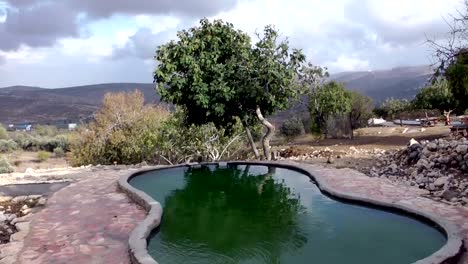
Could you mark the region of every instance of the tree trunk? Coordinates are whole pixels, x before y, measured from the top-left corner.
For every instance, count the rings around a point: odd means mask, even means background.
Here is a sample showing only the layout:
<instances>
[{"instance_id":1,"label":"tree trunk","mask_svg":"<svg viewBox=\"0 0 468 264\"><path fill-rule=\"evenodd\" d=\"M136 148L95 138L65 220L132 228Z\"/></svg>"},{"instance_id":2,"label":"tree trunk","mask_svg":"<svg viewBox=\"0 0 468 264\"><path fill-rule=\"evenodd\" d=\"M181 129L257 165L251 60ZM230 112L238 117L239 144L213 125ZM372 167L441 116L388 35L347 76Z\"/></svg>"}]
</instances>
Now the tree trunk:
<instances>
[{"instance_id":1,"label":"tree trunk","mask_svg":"<svg viewBox=\"0 0 468 264\"><path fill-rule=\"evenodd\" d=\"M252 136L251 132L249 128L246 124L243 124L244 127L249 141L249 143L254 154L256 159L260 159L260 155L256 147L255 142Z\"/></svg>"},{"instance_id":2,"label":"tree trunk","mask_svg":"<svg viewBox=\"0 0 468 264\"><path fill-rule=\"evenodd\" d=\"M271 160L271 154L270 141L274 134L275 128L269 121L264 118L259 107L257 107L256 112L258 118L261 123L267 128L267 132L266 133L262 139L263 150L265 159L267 160Z\"/></svg>"},{"instance_id":3,"label":"tree trunk","mask_svg":"<svg viewBox=\"0 0 468 264\"><path fill-rule=\"evenodd\" d=\"M450 111L444 111L444 115L446 120L445 121L445 125L447 126L451 124L450 119L450 114L451 114L453 110L448 110Z\"/></svg>"}]
</instances>

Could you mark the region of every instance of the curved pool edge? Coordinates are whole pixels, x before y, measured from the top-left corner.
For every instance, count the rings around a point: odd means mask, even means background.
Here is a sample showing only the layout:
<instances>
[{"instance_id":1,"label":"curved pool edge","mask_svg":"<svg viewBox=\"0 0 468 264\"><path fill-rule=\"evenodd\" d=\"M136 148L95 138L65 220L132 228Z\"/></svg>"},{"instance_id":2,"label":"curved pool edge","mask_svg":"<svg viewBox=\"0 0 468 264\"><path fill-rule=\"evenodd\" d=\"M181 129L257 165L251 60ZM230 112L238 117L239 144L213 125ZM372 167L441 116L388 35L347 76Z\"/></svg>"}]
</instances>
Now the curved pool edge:
<instances>
[{"instance_id":1,"label":"curved pool edge","mask_svg":"<svg viewBox=\"0 0 468 264\"><path fill-rule=\"evenodd\" d=\"M129 183L130 179L148 171L181 167L190 167L204 165L214 164L265 165L269 165L292 170L300 172L306 175L314 181L322 193L326 194L334 198L354 203L377 207L394 211L418 218L426 222L436 225L447 237L447 241L445 245L437 251L431 255L414 263L415 264L456 264L458 259L463 251L463 240L459 228L455 225L431 213L414 208L398 202L389 202L373 199L357 193L346 192L335 189L322 179L320 173L312 169L310 165L288 162L246 161L231 161L227 162L201 163L193 163L170 166L156 166L134 171L119 178L118 183L119 188L133 201L144 208L148 213L146 217L131 233L129 239L129 253L132 264L157 264L158 262L150 256L147 250L147 239L153 230L159 226L161 221L163 210L159 202L154 199L144 192L133 187Z\"/></svg>"}]
</instances>

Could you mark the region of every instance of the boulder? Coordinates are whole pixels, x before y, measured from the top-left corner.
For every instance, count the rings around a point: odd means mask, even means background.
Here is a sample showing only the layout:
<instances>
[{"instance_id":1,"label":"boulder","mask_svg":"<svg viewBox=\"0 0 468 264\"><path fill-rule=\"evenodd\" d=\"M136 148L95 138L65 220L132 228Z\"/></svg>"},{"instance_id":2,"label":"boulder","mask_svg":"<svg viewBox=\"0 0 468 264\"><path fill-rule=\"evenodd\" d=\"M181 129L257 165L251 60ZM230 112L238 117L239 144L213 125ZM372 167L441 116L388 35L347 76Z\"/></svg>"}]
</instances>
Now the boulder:
<instances>
[{"instance_id":1,"label":"boulder","mask_svg":"<svg viewBox=\"0 0 468 264\"><path fill-rule=\"evenodd\" d=\"M432 142L428 144L427 147L428 150L433 152L436 151L437 151L438 146L436 145L438 144Z\"/></svg>"},{"instance_id":2,"label":"boulder","mask_svg":"<svg viewBox=\"0 0 468 264\"><path fill-rule=\"evenodd\" d=\"M467 154L468 150L468 145L458 145L455 150L458 153L462 155L463 155Z\"/></svg>"},{"instance_id":3,"label":"boulder","mask_svg":"<svg viewBox=\"0 0 468 264\"><path fill-rule=\"evenodd\" d=\"M449 179L449 177L445 176L443 177L441 177L437 179L434 183L435 186L438 187L442 187L448 183Z\"/></svg>"}]
</instances>

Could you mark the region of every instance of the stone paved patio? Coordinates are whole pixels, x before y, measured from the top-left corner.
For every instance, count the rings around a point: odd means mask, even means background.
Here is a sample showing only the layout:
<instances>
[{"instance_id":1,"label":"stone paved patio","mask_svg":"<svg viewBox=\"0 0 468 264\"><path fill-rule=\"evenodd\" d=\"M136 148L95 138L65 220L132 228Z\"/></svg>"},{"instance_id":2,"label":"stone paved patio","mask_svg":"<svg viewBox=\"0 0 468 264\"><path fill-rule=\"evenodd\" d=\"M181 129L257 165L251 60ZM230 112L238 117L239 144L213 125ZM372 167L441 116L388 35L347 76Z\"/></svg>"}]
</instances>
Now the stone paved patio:
<instances>
[{"instance_id":1,"label":"stone paved patio","mask_svg":"<svg viewBox=\"0 0 468 264\"><path fill-rule=\"evenodd\" d=\"M116 181L124 172L111 170L93 173L84 179L57 192L50 198L45 209L35 215L30 227L30 232L24 242L24 246L17 263L32 264L46 263L50 264L69 263L106 264L110 263L123 264L129 263L128 252L128 237L130 232L145 216L144 210L131 203L124 194L117 191Z\"/></svg>"},{"instance_id":2,"label":"stone paved patio","mask_svg":"<svg viewBox=\"0 0 468 264\"><path fill-rule=\"evenodd\" d=\"M116 182L118 177L129 171L114 171L110 170L92 173L84 179L57 192L50 198L46 208L34 216L29 233L24 242L24 247L17 262L26 264L41 263L129 263L127 252L128 235L137 223L143 220L145 212L127 199L125 195L116 190ZM311 169L331 186L339 190L364 194L372 198L388 201L399 201L419 209L428 211L445 218L460 226L464 235L466 244L468 244L468 208L450 206L419 196L424 192L414 188L403 186L397 186L384 179L368 177L355 171L347 169L340 170L328 169L313 165L309 165ZM466 253L461 263L468 263Z\"/></svg>"},{"instance_id":3,"label":"stone paved patio","mask_svg":"<svg viewBox=\"0 0 468 264\"><path fill-rule=\"evenodd\" d=\"M370 198L390 202L399 202L417 209L428 212L446 219L460 227L464 240L465 248L468 244L468 207L455 207L420 196L427 192L414 187L402 185L397 185L384 178L371 178L359 172L349 169L340 169L340 170L324 168L316 165L307 165L315 172L314 175L318 175L332 187L335 189L346 192L351 192L365 195ZM468 254L465 252L460 263L468 264Z\"/></svg>"}]
</instances>

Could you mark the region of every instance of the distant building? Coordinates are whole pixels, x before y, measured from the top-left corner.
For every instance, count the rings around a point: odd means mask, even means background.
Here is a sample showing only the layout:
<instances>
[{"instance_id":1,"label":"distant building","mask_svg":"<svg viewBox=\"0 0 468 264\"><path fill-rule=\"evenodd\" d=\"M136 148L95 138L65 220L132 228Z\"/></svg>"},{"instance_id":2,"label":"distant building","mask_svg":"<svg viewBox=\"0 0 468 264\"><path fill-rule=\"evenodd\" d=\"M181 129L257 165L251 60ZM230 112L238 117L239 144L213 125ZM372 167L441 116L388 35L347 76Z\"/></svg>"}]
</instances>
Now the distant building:
<instances>
[{"instance_id":1,"label":"distant building","mask_svg":"<svg viewBox=\"0 0 468 264\"><path fill-rule=\"evenodd\" d=\"M8 127L9 130L14 131L31 131L32 129L32 124L28 123L21 123L19 124L10 124Z\"/></svg>"},{"instance_id":2,"label":"distant building","mask_svg":"<svg viewBox=\"0 0 468 264\"><path fill-rule=\"evenodd\" d=\"M70 130L71 131L76 129L77 128L77 124L75 123L69 123L68 126L68 130Z\"/></svg>"}]
</instances>

